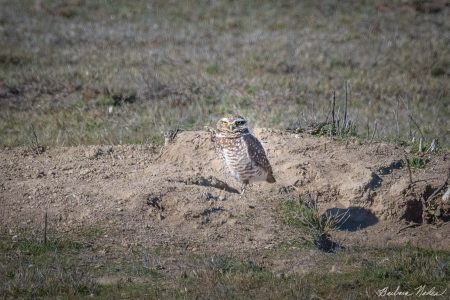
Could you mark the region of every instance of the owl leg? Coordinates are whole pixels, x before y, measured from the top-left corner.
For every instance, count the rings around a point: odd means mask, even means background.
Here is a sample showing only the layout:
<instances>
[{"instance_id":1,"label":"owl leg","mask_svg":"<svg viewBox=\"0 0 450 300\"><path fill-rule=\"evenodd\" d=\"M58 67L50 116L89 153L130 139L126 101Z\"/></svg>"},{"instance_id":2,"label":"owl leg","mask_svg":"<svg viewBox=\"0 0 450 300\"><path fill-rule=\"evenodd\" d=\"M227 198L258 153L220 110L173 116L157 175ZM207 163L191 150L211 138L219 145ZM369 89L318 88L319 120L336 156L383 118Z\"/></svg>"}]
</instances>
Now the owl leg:
<instances>
[{"instance_id":1,"label":"owl leg","mask_svg":"<svg viewBox=\"0 0 450 300\"><path fill-rule=\"evenodd\" d=\"M249 183L249 182L248 180L244 180L241 187L241 197L243 196L246 189Z\"/></svg>"}]
</instances>

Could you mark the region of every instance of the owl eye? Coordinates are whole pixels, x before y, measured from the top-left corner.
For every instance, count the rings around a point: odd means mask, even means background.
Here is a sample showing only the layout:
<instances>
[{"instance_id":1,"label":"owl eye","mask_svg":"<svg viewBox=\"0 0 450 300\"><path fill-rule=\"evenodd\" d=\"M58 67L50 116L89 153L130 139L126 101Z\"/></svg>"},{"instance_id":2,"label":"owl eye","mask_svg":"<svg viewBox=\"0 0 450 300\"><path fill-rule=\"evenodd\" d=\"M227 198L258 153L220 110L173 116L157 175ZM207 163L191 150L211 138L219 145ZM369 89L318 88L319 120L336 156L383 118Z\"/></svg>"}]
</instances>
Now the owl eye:
<instances>
[{"instance_id":1,"label":"owl eye","mask_svg":"<svg viewBox=\"0 0 450 300\"><path fill-rule=\"evenodd\" d=\"M245 121L236 121L235 124L237 125L241 125L245 124Z\"/></svg>"},{"instance_id":2,"label":"owl eye","mask_svg":"<svg viewBox=\"0 0 450 300\"><path fill-rule=\"evenodd\" d=\"M224 125L228 125L228 122L226 121L222 121L223 126Z\"/></svg>"}]
</instances>

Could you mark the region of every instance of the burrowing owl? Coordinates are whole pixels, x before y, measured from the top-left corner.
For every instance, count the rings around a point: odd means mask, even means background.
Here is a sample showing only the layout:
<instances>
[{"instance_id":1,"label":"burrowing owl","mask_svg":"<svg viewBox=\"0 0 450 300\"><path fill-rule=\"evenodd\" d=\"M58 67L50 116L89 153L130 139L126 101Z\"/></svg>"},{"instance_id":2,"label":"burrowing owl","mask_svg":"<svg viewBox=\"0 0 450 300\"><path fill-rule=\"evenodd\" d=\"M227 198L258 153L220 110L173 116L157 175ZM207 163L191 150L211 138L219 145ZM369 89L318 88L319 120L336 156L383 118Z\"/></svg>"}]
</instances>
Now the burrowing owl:
<instances>
[{"instance_id":1,"label":"burrowing owl","mask_svg":"<svg viewBox=\"0 0 450 300\"><path fill-rule=\"evenodd\" d=\"M258 139L252 135L247 125L247 121L240 115L232 113L218 121L216 130L213 136L213 140L216 152L222 158L227 169L234 178L243 184L242 193L243 193L247 184L257 181L266 181L273 184L276 181L273 175L272 168L266 156L264 149Z\"/></svg>"}]
</instances>

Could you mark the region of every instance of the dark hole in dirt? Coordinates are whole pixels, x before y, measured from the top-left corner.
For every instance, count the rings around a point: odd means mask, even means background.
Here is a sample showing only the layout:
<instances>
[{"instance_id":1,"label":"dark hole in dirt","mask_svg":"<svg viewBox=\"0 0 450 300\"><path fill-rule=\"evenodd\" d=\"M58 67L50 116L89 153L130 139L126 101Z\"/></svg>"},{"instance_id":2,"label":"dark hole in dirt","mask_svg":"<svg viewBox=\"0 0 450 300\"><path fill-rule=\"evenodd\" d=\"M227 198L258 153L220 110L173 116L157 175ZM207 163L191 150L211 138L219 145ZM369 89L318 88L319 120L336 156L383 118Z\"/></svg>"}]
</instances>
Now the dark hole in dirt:
<instances>
[{"instance_id":1,"label":"dark hole in dirt","mask_svg":"<svg viewBox=\"0 0 450 300\"><path fill-rule=\"evenodd\" d=\"M426 185L422 195L422 198L417 205L418 207L420 203L420 208L421 209L417 208L417 212L418 216L413 216L417 219L421 219L421 221L429 223L434 224L441 222L448 222L450 219L450 205L446 204L442 197L443 189L445 192L444 186L435 188L430 185ZM408 205L407 208L412 210L410 205ZM423 206L422 200L425 204L425 208ZM405 215L410 216L406 212Z\"/></svg>"},{"instance_id":2,"label":"dark hole in dirt","mask_svg":"<svg viewBox=\"0 0 450 300\"><path fill-rule=\"evenodd\" d=\"M418 223L422 223L422 217L423 209L421 201L413 199L412 200L408 200L406 203L406 209L404 214L402 218L400 219L405 219L406 221Z\"/></svg>"},{"instance_id":3,"label":"dark hole in dirt","mask_svg":"<svg viewBox=\"0 0 450 300\"><path fill-rule=\"evenodd\" d=\"M336 224L337 229L345 231L356 231L373 225L378 223L378 219L370 210L360 207L350 207L346 209L340 208L331 208L326 211L322 216L345 216L340 218Z\"/></svg>"},{"instance_id":4,"label":"dark hole in dirt","mask_svg":"<svg viewBox=\"0 0 450 300\"><path fill-rule=\"evenodd\" d=\"M425 200L429 200L427 199L433 194L436 189L434 188L430 185L426 185L425 188L424 192L423 193L423 197Z\"/></svg>"}]
</instances>

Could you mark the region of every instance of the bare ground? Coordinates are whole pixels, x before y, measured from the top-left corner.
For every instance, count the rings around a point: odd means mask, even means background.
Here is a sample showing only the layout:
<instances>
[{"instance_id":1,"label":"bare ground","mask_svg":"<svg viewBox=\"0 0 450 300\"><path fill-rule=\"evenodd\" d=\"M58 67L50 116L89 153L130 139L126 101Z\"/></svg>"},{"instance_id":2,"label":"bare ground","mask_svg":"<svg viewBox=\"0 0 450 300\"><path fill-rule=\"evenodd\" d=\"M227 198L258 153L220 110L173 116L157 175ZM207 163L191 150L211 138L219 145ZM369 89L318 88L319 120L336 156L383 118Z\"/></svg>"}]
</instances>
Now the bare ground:
<instances>
[{"instance_id":1,"label":"bare ground","mask_svg":"<svg viewBox=\"0 0 450 300\"><path fill-rule=\"evenodd\" d=\"M105 234L99 237L106 246L98 252L107 255L115 249L130 249L137 247L148 249L175 249L189 253L213 253L256 256L257 261L277 273L306 272L313 263L314 250L307 256L283 257L279 255L257 255L262 251L269 251L291 241L308 239L305 234L285 225L280 217L279 204L287 199L316 194L321 211L333 212L349 208L350 218L332 238L345 247L363 245L378 246L410 243L419 247L450 250L450 224L441 222L405 228L408 222L422 222L422 198L427 199L445 180L449 166L448 153L423 156L426 162L424 169L412 171L413 186L409 182L409 172L402 162L407 152L401 147L382 143L364 144L357 141L340 141L266 129L256 129L255 134L262 140L274 169L277 184L258 183L252 185L242 197L238 194L239 184L229 177L215 155L207 132L181 132L173 143L161 149L148 145L104 146L85 146L49 149L38 156L27 148L0 149L1 175L1 224L12 236L31 231L41 236L45 211L49 213L49 234L56 236L71 236L85 228L101 227ZM170 274L181 270L178 262L167 255L163 272Z\"/></svg>"}]
</instances>

